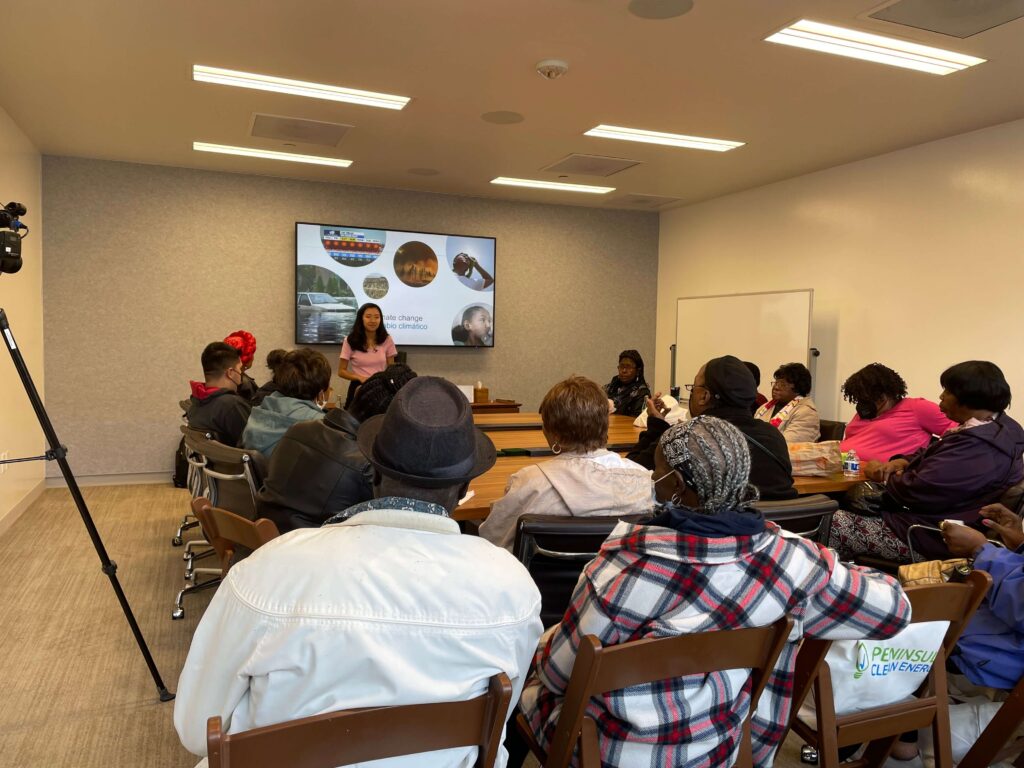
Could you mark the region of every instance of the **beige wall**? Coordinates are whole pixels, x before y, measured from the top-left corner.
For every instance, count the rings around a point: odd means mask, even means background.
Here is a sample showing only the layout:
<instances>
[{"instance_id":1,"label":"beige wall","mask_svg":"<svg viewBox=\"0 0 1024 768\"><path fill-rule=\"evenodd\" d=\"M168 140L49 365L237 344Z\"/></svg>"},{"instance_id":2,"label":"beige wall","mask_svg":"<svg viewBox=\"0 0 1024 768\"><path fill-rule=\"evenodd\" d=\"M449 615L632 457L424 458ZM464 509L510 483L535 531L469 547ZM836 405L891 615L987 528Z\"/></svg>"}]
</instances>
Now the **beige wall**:
<instances>
[{"instance_id":1,"label":"beige wall","mask_svg":"<svg viewBox=\"0 0 1024 768\"><path fill-rule=\"evenodd\" d=\"M1002 367L1020 402L1024 402L1024 361L1020 340L1024 327L1024 121L1017 121L816 173L664 214L661 220L657 331L658 350L674 342L676 297L813 287L815 291L812 345L821 348L815 394L824 417L850 419L854 410L840 399L839 388L846 376L869 362L880 361L896 369L906 378L911 395L938 399L938 376L947 365L967 359L990 359ZM656 383L665 386L670 376L668 355L658 357Z\"/></svg>"},{"instance_id":2,"label":"beige wall","mask_svg":"<svg viewBox=\"0 0 1024 768\"><path fill-rule=\"evenodd\" d=\"M656 214L538 205L59 157L43 158L44 200L47 216L46 296L48 402L77 472L84 475L170 471L180 411L176 403L188 394L187 379L200 377L199 354L204 344L241 327L253 331L258 341L256 379L265 380L264 355L275 346L291 347L294 336L294 222L299 220L496 236L498 250L497 347L491 350L407 349L411 366L420 373L446 376L462 384L482 380L495 397L514 397L534 411L549 385L574 371L605 382L613 376L618 350L634 346L649 358L653 352L658 223ZM338 347L320 347L335 361Z\"/></svg>"},{"instance_id":3,"label":"beige wall","mask_svg":"<svg viewBox=\"0 0 1024 768\"><path fill-rule=\"evenodd\" d=\"M15 275L0 275L0 306L6 310L13 334L38 389L43 392L43 355L42 248L41 170L39 153L5 111L0 107L0 205L12 200L24 203L29 210L23 221L32 231L23 244L24 267ZM0 343L0 454L6 452L12 458L43 454L45 441L5 345ZM4 530L42 486L44 467L41 461L7 466L0 478L0 531Z\"/></svg>"}]
</instances>

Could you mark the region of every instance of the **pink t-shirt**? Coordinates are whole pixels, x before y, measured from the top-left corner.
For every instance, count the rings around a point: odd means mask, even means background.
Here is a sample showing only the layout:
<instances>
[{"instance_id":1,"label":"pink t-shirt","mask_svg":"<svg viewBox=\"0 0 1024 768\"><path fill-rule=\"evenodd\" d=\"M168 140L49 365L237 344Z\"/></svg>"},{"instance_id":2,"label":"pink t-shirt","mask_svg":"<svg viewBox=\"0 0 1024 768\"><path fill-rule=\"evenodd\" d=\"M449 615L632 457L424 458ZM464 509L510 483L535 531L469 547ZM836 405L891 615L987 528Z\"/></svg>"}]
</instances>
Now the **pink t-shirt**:
<instances>
[{"instance_id":1,"label":"pink t-shirt","mask_svg":"<svg viewBox=\"0 0 1024 768\"><path fill-rule=\"evenodd\" d=\"M340 356L342 360L349 361L349 370L358 375L368 377L375 373L384 371L387 366L387 359L397 356L397 350L390 333L385 341L374 350L365 352L353 350L349 344L347 336L344 340Z\"/></svg>"},{"instance_id":2,"label":"pink t-shirt","mask_svg":"<svg viewBox=\"0 0 1024 768\"><path fill-rule=\"evenodd\" d=\"M937 404L923 398L905 398L889 410L872 420L863 420L856 415L846 427L841 446L842 451L855 450L861 462L874 460L884 462L899 454L908 455L927 445L933 434L940 436L958 424L943 415Z\"/></svg>"}]
</instances>

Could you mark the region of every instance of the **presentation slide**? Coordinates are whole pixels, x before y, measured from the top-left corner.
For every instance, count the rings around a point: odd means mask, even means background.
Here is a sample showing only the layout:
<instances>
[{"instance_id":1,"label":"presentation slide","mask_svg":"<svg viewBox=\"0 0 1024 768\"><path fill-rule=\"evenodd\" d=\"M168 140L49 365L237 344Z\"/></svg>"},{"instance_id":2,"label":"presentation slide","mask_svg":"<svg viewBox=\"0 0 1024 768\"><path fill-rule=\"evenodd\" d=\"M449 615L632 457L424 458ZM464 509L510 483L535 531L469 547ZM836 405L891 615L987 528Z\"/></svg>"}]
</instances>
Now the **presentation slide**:
<instances>
[{"instance_id":1,"label":"presentation slide","mask_svg":"<svg viewBox=\"0 0 1024 768\"><path fill-rule=\"evenodd\" d=\"M496 238L377 229L296 222L296 321L295 342L299 344L341 344L352 328L358 306L371 301L382 308L386 328L398 346L494 347L496 259Z\"/></svg>"}]
</instances>

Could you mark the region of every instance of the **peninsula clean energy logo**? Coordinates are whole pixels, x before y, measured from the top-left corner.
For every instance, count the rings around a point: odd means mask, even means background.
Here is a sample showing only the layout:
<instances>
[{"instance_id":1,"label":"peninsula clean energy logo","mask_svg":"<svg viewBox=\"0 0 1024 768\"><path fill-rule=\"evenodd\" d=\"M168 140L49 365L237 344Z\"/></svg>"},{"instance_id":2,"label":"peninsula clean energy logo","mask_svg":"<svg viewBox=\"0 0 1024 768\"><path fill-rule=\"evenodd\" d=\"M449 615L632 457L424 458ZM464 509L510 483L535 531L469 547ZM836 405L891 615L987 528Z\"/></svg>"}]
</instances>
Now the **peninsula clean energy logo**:
<instances>
[{"instance_id":1,"label":"peninsula clean energy logo","mask_svg":"<svg viewBox=\"0 0 1024 768\"><path fill-rule=\"evenodd\" d=\"M937 655L937 651L917 648L902 648L876 644L869 645L862 641L858 641L856 646L854 679L859 679L866 673L873 678L885 677L894 673L928 673Z\"/></svg>"}]
</instances>

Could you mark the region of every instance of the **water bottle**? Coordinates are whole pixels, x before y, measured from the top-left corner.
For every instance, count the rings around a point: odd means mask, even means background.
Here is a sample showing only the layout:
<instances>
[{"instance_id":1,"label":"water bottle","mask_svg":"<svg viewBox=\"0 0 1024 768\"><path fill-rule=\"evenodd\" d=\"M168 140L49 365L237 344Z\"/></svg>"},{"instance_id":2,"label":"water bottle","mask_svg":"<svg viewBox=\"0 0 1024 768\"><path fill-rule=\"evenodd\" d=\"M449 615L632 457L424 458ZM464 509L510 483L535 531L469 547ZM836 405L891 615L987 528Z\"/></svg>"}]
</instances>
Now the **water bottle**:
<instances>
[{"instance_id":1,"label":"water bottle","mask_svg":"<svg viewBox=\"0 0 1024 768\"><path fill-rule=\"evenodd\" d=\"M852 449L846 453L843 464L843 468L844 476L856 478L860 476L860 463L856 451Z\"/></svg>"}]
</instances>

